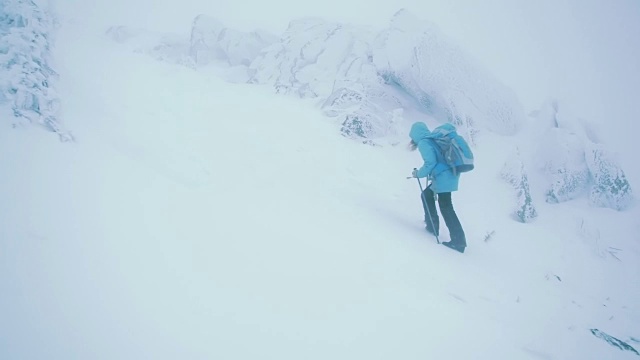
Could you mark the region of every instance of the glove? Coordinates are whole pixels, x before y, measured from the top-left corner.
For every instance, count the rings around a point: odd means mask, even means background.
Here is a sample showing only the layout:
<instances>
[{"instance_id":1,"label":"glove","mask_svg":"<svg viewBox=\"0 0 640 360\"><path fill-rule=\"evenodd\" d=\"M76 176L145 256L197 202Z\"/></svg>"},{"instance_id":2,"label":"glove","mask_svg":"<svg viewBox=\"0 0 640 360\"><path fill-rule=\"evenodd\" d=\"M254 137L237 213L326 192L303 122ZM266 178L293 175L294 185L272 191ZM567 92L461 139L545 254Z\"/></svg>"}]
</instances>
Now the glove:
<instances>
[{"instance_id":1,"label":"glove","mask_svg":"<svg viewBox=\"0 0 640 360\"><path fill-rule=\"evenodd\" d=\"M417 178L418 176L417 177L418 173L418 170L414 168L412 172L412 177Z\"/></svg>"}]
</instances>

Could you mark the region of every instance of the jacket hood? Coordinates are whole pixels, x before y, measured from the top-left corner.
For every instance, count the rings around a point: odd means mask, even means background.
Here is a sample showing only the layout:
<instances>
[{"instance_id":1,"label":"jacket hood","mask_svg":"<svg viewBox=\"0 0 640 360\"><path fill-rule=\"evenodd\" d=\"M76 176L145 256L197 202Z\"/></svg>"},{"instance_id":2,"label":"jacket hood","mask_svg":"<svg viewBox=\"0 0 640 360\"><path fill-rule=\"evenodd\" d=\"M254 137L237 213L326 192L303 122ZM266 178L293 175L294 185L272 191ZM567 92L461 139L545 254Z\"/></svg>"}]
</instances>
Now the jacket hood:
<instances>
[{"instance_id":1,"label":"jacket hood","mask_svg":"<svg viewBox=\"0 0 640 360\"><path fill-rule=\"evenodd\" d=\"M427 138L431 135L431 133L426 124L422 122L415 122L412 126L409 135L413 142L417 144L418 144L420 140Z\"/></svg>"}]
</instances>

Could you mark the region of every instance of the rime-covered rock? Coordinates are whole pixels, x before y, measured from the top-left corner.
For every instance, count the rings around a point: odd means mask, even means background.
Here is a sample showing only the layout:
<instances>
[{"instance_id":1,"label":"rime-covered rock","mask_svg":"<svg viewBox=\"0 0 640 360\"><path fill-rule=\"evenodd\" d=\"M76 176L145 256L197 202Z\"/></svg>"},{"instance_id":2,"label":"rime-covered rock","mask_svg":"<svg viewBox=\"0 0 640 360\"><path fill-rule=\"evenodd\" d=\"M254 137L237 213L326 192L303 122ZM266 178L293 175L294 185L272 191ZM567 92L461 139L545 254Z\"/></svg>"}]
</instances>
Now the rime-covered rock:
<instances>
[{"instance_id":1,"label":"rime-covered rock","mask_svg":"<svg viewBox=\"0 0 640 360\"><path fill-rule=\"evenodd\" d=\"M345 136L356 138L374 139L396 135L405 119L412 121L429 117L438 122L452 122L473 145L475 134L483 128L501 134L514 134L520 127L524 119L522 109L513 92L485 71L429 23L418 19L403 9L394 16L389 26L381 31L314 18L303 18L292 21L285 32L279 38L263 32L246 33L227 28L218 20L202 15L195 17L188 42L187 57L195 67L214 63L242 69L232 78L252 83L272 86L276 92L307 98L317 98L324 114L335 118ZM112 31L113 40L130 43L143 42L139 47L159 58L173 58L185 52L180 42L164 40L144 41L140 32L119 28Z\"/></svg>"},{"instance_id":2,"label":"rime-covered rock","mask_svg":"<svg viewBox=\"0 0 640 360\"><path fill-rule=\"evenodd\" d=\"M314 18L305 18L291 22L279 42L269 47L251 64L252 77L251 83L267 84L273 86L278 93L294 94L304 98L312 98L319 97L325 99L334 91L345 86L345 81L356 85L364 78L360 73L370 68L369 72L375 74L375 69L370 67L368 45L362 40L362 32L356 28L338 23L328 22ZM336 80L343 83L335 85Z\"/></svg>"},{"instance_id":3,"label":"rime-covered rock","mask_svg":"<svg viewBox=\"0 0 640 360\"><path fill-rule=\"evenodd\" d=\"M369 139L393 135L402 121L397 114L398 109L403 109L409 120L430 116L441 122L450 121L473 142L473 135L483 126L501 134L512 134L518 129L524 117L520 106L512 92L472 63L466 56L427 23L421 21L402 10L393 19L389 28L379 32L340 23L328 22L315 18L306 18L293 21L279 41L265 50L251 65L251 82L272 85L278 93L284 93L306 98L320 98L323 112L339 120L343 135Z\"/></svg>"},{"instance_id":4,"label":"rime-covered rock","mask_svg":"<svg viewBox=\"0 0 640 360\"><path fill-rule=\"evenodd\" d=\"M40 125L53 132L57 133L62 141L68 141L73 139L72 135L64 128L59 117L59 99L55 89L57 74L51 66L51 49L53 40L54 18L43 2L28 0L6 0L0 2L0 69L0 103L6 102L10 103L16 120L23 119L32 124Z\"/></svg>"},{"instance_id":5,"label":"rime-covered rock","mask_svg":"<svg viewBox=\"0 0 640 360\"><path fill-rule=\"evenodd\" d=\"M514 209L514 217L519 221L525 223L532 221L538 215L532 199L529 183L528 176L526 172L524 164L521 158L519 150L517 148L510 156L505 163L500 174L502 178L512 186L515 192L516 205Z\"/></svg>"},{"instance_id":6,"label":"rime-covered rock","mask_svg":"<svg viewBox=\"0 0 640 360\"><path fill-rule=\"evenodd\" d=\"M611 208L619 211L627 208L633 203L633 195L631 187L623 171L603 145L592 143L588 143L586 151L586 162L593 178L593 183L590 190L589 197L590 203L595 206Z\"/></svg>"},{"instance_id":7,"label":"rime-covered rock","mask_svg":"<svg viewBox=\"0 0 640 360\"><path fill-rule=\"evenodd\" d=\"M539 154L543 163L543 171L548 180L548 187L545 192L547 202L554 203L559 203L574 199L586 193L591 185L591 174L587 165L584 154L584 146L581 138L564 129L556 128L548 130L545 136L540 139Z\"/></svg>"},{"instance_id":8,"label":"rime-covered rock","mask_svg":"<svg viewBox=\"0 0 640 360\"><path fill-rule=\"evenodd\" d=\"M633 201L633 194L629 183L623 171L611 155L604 144L598 142L599 138L595 125L585 121L567 117L562 114L557 101L549 100L534 114L536 130L532 140L536 142L538 149L536 156L536 160L547 181L546 197L548 202L555 203L567 201L588 194L591 205L619 210L625 210Z\"/></svg>"},{"instance_id":9,"label":"rime-covered rock","mask_svg":"<svg viewBox=\"0 0 640 360\"><path fill-rule=\"evenodd\" d=\"M251 64L252 76L250 82L272 85L278 93L292 94L304 98L322 98L321 108L324 114L336 118L341 125L342 135L352 138L374 139L397 132L398 118L398 110L404 106L403 100L390 90L379 75L372 61L370 43L375 34L362 29L344 24L328 22L314 18L306 18L291 22L280 42L271 46Z\"/></svg>"},{"instance_id":10,"label":"rime-covered rock","mask_svg":"<svg viewBox=\"0 0 640 360\"><path fill-rule=\"evenodd\" d=\"M377 92L359 87L355 88L340 88L332 93L322 106L324 114L331 117L339 118L341 122L341 131L343 135L352 138L358 138L375 139L384 136L397 134L399 125L402 120L402 103L397 99L389 96L383 92Z\"/></svg>"},{"instance_id":11,"label":"rime-covered rock","mask_svg":"<svg viewBox=\"0 0 640 360\"><path fill-rule=\"evenodd\" d=\"M513 91L505 86L483 69L470 57L449 40L432 24L418 19L406 10L402 10L394 15L389 28L379 34L373 46L373 60L379 73L384 77L387 83L401 88L417 100L421 106L433 113L436 118L451 122L457 126L479 126L500 134L511 135L521 128L525 118L523 110Z\"/></svg>"},{"instance_id":12,"label":"rime-covered rock","mask_svg":"<svg viewBox=\"0 0 640 360\"><path fill-rule=\"evenodd\" d=\"M568 201L579 197L587 193L591 184L591 175L585 159L584 144L584 139L579 132L574 131L570 121L563 119L559 111L559 107L557 101L549 100L535 113L535 127L536 131L532 139L537 148L535 159L546 180L546 186L544 190L547 203L558 203Z\"/></svg>"},{"instance_id":13,"label":"rime-covered rock","mask_svg":"<svg viewBox=\"0 0 640 360\"><path fill-rule=\"evenodd\" d=\"M189 54L197 66L203 66L215 61L225 63L231 66L239 66L237 65L249 66L258 56L264 48L277 41L277 37L265 31L242 32L237 30L226 27L218 20L204 15L199 15L194 20L192 26L189 44Z\"/></svg>"}]
</instances>

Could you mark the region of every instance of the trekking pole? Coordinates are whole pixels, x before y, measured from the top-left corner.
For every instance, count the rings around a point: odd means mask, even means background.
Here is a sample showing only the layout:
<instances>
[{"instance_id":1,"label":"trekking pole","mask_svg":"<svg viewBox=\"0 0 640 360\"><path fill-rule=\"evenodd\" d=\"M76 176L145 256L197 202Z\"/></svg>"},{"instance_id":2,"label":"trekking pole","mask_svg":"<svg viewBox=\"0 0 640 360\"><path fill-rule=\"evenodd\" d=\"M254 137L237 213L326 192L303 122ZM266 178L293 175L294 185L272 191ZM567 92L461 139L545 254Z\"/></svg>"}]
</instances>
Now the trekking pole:
<instances>
[{"instance_id":1,"label":"trekking pole","mask_svg":"<svg viewBox=\"0 0 640 360\"><path fill-rule=\"evenodd\" d=\"M433 233L436 238L438 244L440 244L438 234L436 234L436 230L434 226L433 220L431 216L428 204L427 204L423 188L419 178L417 177L415 178L417 179L420 189L421 193L421 197L429 219ZM415 167L414 170L418 170Z\"/></svg>"}]
</instances>

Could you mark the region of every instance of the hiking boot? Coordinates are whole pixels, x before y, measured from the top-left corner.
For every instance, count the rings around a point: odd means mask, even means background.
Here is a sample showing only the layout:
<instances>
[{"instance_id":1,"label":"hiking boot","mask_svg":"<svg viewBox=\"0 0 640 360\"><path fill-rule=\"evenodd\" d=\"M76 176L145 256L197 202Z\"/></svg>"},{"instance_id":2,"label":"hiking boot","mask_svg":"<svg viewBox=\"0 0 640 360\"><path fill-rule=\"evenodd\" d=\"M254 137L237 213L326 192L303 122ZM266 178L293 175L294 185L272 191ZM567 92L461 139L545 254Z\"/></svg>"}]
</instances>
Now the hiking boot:
<instances>
[{"instance_id":1,"label":"hiking boot","mask_svg":"<svg viewBox=\"0 0 640 360\"><path fill-rule=\"evenodd\" d=\"M442 245L443 245L457 251L461 253L464 253L466 246L464 245L454 243L451 241L447 242L443 242Z\"/></svg>"}]
</instances>

